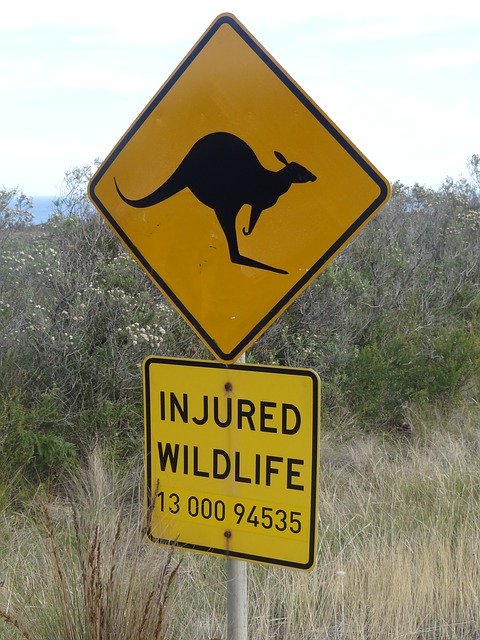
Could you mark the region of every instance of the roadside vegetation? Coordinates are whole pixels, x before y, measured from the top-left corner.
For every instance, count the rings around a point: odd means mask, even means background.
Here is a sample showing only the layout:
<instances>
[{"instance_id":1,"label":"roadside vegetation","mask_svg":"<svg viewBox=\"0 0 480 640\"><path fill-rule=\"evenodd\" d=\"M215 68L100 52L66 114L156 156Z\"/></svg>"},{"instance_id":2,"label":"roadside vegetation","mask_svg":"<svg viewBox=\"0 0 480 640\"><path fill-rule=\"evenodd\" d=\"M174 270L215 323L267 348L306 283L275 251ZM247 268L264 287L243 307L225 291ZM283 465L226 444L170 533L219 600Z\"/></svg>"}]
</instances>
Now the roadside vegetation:
<instances>
[{"instance_id":1,"label":"roadside vegetation","mask_svg":"<svg viewBox=\"0 0 480 640\"><path fill-rule=\"evenodd\" d=\"M437 190L395 183L391 202L247 353L250 362L316 368L322 380L322 450L318 566L311 574L251 565L250 570L250 637L257 639L470 639L480 636L480 472L478 464L480 449L480 156L469 159L469 178L445 181ZM32 225L31 201L18 190L0 189L0 637L6 640L108 640L144 638L200 640L225 637L225 569L223 560L151 547L142 541L142 396L140 362L149 354L211 359L207 351L119 244L86 199L85 188L92 167L69 171L52 215L45 224Z\"/></svg>"},{"instance_id":2,"label":"roadside vegetation","mask_svg":"<svg viewBox=\"0 0 480 640\"><path fill-rule=\"evenodd\" d=\"M361 434L355 424L341 432L326 431L322 443L319 518L318 564L312 573L249 565L249 637L258 640L284 639L329 640L394 640L414 638L420 640L474 640L480 633L480 569L477 558L480 545L480 436L477 411L457 408L446 416L442 408L415 415L420 432L413 438L386 438L377 433ZM23 508L6 507L0 520L2 579L0 594L0 636L4 640L139 640L145 638L172 640L204 640L226 637L226 567L223 559L153 547L142 540L141 488L142 478L140 454L136 453L128 467L115 465L108 454L97 447L79 469L63 478L60 492L38 491Z\"/></svg>"}]
</instances>

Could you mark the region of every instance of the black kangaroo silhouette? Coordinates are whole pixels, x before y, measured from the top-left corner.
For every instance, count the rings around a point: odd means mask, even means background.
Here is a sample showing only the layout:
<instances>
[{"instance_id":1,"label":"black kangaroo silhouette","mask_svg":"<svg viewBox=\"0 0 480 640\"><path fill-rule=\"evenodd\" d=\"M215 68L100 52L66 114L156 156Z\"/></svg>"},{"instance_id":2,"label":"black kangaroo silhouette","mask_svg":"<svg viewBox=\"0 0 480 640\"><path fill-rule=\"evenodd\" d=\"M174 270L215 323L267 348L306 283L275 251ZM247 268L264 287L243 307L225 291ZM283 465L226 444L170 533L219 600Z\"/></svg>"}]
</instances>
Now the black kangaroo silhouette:
<instances>
[{"instance_id":1,"label":"black kangaroo silhouette","mask_svg":"<svg viewBox=\"0 0 480 640\"><path fill-rule=\"evenodd\" d=\"M263 210L273 206L281 195L287 192L293 183L303 183L316 180L316 176L299 164L287 161L280 152L274 151L275 155L285 166L276 172L264 168L249 145L239 137L225 132L214 132L203 137L195 143L172 175L152 193L139 199L130 199L123 195L114 177L116 189L123 201L132 207L141 208L153 206L169 198L185 188L189 188L199 201L214 210L227 240L231 262L283 274L289 272L241 255L239 251L236 230L236 218L242 206L246 204L251 205L251 211L248 229L243 228L244 235L251 235Z\"/></svg>"}]
</instances>

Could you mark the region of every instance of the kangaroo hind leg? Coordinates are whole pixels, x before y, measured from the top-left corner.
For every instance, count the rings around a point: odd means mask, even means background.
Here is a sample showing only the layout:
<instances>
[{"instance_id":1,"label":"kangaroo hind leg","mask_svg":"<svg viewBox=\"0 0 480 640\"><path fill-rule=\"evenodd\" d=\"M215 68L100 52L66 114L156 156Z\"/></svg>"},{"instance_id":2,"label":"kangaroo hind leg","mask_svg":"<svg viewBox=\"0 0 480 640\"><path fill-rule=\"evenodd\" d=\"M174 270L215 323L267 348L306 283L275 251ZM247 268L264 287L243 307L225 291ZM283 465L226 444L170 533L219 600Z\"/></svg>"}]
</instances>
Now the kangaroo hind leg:
<instances>
[{"instance_id":1,"label":"kangaroo hind leg","mask_svg":"<svg viewBox=\"0 0 480 640\"><path fill-rule=\"evenodd\" d=\"M220 222L226 238L228 245L231 263L242 265L265 270L281 274L287 274L287 270L280 269L245 256L239 253L235 224L236 216L228 216L227 220L217 213L217 216Z\"/></svg>"}]
</instances>

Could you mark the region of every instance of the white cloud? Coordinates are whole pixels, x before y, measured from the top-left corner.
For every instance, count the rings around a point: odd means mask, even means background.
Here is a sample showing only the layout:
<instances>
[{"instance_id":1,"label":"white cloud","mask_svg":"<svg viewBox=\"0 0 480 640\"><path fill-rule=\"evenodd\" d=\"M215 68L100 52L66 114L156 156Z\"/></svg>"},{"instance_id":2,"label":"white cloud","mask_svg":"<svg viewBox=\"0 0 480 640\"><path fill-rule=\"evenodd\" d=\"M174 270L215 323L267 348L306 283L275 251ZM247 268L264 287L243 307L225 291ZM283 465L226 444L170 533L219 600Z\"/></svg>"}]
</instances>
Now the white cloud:
<instances>
[{"instance_id":1,"label":"white cloud","mask_svg":"<svg viewBox=\"0 0 480 640\"><path fill-rule=\"evenodd\" d=\"M149 37L156 33L158 38L168 37L172 33L180 33L202 24L204 29L215 16L225 11L224 0L191 0L167 3L156 0L138 0L134 3L117 1L114 5L98 0L83 0L81 4L75 7L63 0L24 0L6 4L2 9L2 19L0 29L25 28L33 26L59 25L86 26L92 29L106 28L128 32L135 37ZM338 0L334 2L319 2L315 0L300 0L294 4L268 0L261 2L253 0L231 0L227 8L241 19L256 24L293 24L299 21L314 18L336 18L340 16L344 21L388 18L392 19L423 20L430 22L447 19L468 20L480 18L480 5L470 0L458 0L454 2L442 0L404 0L400 3L381 0Z\"/></svg>"},{"instance_id":2,"label":"white cloud","mask_svg":"<svg viewBox=\"0 0 480 640\"><path fill-rule=\"evenodd\" d=\"M329 42L342 42L347 43L397 39L413 36L420 36L442 30L445 26L443 22L434 20L427 22L422 21L418 22L407 19L403 15L401 20L385 20L368 22L357 24L352 24L346 23L340 27L331 29L326 37Z\"/></svg>"},{"instance_id":3,"label":"white cloud","mask_svg":"<svg viewBox=\"0 0 480 640\"><path fill-rule=\"evenodd\" d=\"M87 91L108 91L119 92L152 91L159 82L159 78L144 77L142 73L121 73L107 68L103 69L99 67L95 69L78 65L73 66L63 67L56 70L54 74L54 82L57 87L63 87L69 89L81 89Z\"/></svg>"},{"instance_id":4,"label":"white cloud","mask_svg":"<svg viewBox=\"0 0 480 640\"><path fill-rule=\"evenodd\" d=\"M407 57L411 63L425 70L442 69L451 69L476 65L480 63L480 49L451 49L443 48L435 50L415 53Z\"/></svg>"},{"instance_id":5,"label":"white cloud","mask_svg":"<svg viewBox=\"0 0 480 640\"><path fill-rule=\"evenodd\" d=\"M53 134L49 131L35 136L29 135L16 135L2 136L2 156L8 160L0 163L0 185L9 188L18 186L28 195L55 195L59 193L65 172L70 168L92 162L94 158L91 147L91 142L73 134L66 136Z\"/></svg>"},{"instance_id":6,"label":"white cloud","mask_svg":"<svg viewBox=\"0 0 480 640\"><path fill-rule=\"evenodd\" d=\"M401 4L379 0L338 0L334 2L299 0L295 4L275 1L231 0L228 7L256 36L385 175L389 178L438 184L447 174L457 176L471 153L480 153L479 87L468 68L480 62L479 42L471 43L480 19L480 4L465 0L404 0ZM211 22L225 7L224 0L191 0L167 4L158 0L137 0L133 3L85 0L74 9L62 0L22 0L4 5L0 25L0 90L4 113L0 128L3 152L0 161L0 180L12 185L17 183L29 193L53 193L67 168L85 163L111 148ZM430 70L443 70L441 85ZM468 73L456 73L464 67Z\"/></svg>"}]
</instances>

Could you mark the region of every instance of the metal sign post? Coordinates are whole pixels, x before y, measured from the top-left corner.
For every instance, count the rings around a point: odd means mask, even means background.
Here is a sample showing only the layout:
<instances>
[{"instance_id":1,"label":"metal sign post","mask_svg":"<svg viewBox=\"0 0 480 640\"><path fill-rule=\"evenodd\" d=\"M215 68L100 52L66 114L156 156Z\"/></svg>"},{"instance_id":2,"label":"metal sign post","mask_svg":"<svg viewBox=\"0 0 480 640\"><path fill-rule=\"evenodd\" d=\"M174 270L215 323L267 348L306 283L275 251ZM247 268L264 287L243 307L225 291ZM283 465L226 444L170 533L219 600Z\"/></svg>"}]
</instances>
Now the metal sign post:
<instances>
[{"instance_id":1,"label":"metal sign post","mask_svg":"<svg viewBox=\"0 0 480 640\"><path fill-rule=\"evenodd\" d=\"M227 561L227 640L247 640L248 634L248 584L247 563L245 562L229 558Z\"/></svg>"},{"instance_id":2,"label":"metal sign post","mask_svg":"<svg viewBox=\"0 0 480 640\"><path fill-rule=\"evenodd\" d=\"M248 568L246 562L228 558L227 561L227 640L247 640L248 634ZM237 363L245 363L245 353L240 356Z\"/></svg>"}]
</instances>

